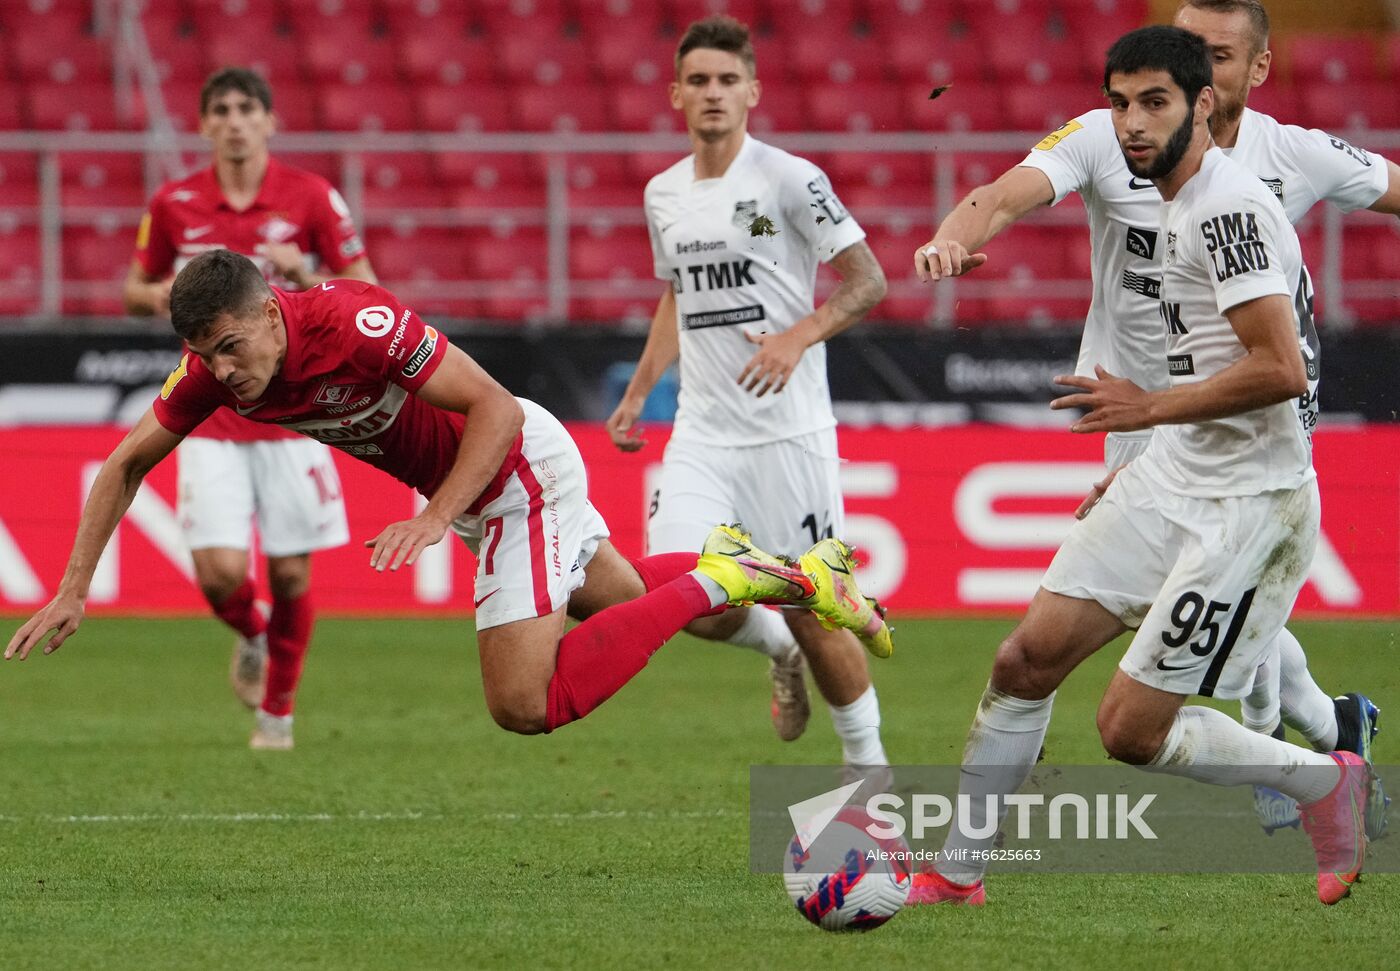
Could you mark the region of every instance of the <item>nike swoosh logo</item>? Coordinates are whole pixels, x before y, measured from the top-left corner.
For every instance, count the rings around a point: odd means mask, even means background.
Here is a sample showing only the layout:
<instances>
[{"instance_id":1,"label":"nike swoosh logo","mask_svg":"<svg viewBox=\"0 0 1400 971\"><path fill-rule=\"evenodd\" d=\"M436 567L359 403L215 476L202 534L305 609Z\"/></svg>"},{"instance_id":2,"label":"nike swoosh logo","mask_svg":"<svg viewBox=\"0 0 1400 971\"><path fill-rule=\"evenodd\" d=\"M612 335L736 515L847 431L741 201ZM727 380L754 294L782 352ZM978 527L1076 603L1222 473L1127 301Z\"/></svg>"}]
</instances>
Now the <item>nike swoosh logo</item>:
<instances>
[{"instance_id":1,"label":"nike swoosh logo","mask_svg":"<svg viewBox=\"0 0 1400 971\"><path fill-rule=\"evenodd\" d=\"M501 588L496 588L488 593L484 596L478 599L474 600L474 606L478 608L487 600L499 592Z\"/></svg>"},{"instance_id":2,"label":"nike swoosh logo","mask_svg":"<svg viewBox=\"0 0 1400 971\"><path fill-rule=\"evenodd\" d=\"M1134 177L1130 177L1128 185L1131 190L1140 190L1154 188L1153 182L1149 181L1140 182Z\"/></svg>"},{"instance_id":3,"label":"nike swoosh logo","mask_svg":"<svg viewBox=\"0 0 1400 971\"><path fill-rule=\"evenodd\" d=\"M193 228L188 228L184 230L184 238L187 240L194 240L206 235L213 230L214 226L210 225Z\"/></svg>"},{"instance_id":4,"label":"nike swoosh logo","mask_svg":"<svg viewBox=\"0 0 1400 971\"><path fill-rule=\"evenodd\" d=\"M259 402L248 407L240 406L235 406L235 409L238 415L243 416L247 416L259 408L263 407L266 402Z\"/></svg>"},{"instance_id":5,"label":"nike swoosh logo","mask_svg":"<svg viewBox=\"0 0 1400 971\"><path fill-rule=\"evenodd\" d=\"M1157 663L1158 669L1164 671L1172 671L1187 670L1196 667L1196 664L1176 665L1167 665L1161 659Z\"/></svg>"}]
</instances>

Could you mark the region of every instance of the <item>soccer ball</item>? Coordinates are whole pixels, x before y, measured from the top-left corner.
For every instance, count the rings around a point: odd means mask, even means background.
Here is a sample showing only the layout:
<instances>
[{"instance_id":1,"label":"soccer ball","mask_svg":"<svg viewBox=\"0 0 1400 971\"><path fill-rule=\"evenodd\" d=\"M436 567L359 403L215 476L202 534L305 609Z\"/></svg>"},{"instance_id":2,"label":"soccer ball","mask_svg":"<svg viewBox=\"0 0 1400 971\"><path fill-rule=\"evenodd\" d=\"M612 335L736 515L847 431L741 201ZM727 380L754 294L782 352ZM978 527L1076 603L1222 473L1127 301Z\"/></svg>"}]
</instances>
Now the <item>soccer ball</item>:
<instances>
[{"instance_id":1,"label":"soccer ball","mask_svg":"<svg viewBox=\"0 0 1400 971\"><path fill-rule=\"evenodd\" d=\"M903 907L911 889L910 850L903 838L876 839L864 828L874 822L862 808L845 807L805 850L796 835L789 844L784 867L785 886L800 915L827 931L867 931L883 925Z\"/></svg>"}]
</instances>

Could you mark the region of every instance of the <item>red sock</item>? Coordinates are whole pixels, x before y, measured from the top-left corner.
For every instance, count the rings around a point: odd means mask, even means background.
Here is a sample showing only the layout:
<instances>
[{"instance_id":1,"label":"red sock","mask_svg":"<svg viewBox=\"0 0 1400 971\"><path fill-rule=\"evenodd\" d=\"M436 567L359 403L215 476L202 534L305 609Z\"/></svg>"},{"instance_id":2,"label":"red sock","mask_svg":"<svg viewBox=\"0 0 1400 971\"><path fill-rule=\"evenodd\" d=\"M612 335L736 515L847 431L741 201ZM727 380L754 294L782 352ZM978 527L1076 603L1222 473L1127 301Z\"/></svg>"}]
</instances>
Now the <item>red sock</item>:
<instances>
[{"instance_id":1,"label":"red sock","mask_svg":"<svg viewBox=\"0 0 1400 971\"><path fill-rule=\"evenodd\" d=\"M268 655L267 676L262 709L272 715L282 716L292 714L296 689L299 681L314 622L314 614L308 593L299 597L288 599L274 599L271 616L267 625Z\"/></svg>"},{"instance_id":2,"label":"red sock","mask_svg":"<svg viewBox=\"0 0 1400 971\"><path fill-rule=\"evenodd\" d=\"M640 576L647 591L652 591L681 576L695 570L698 558L698 554L687 552L674 552L654 555L628 560Z\"/></svg>"},{"instance_id":3,"label":"red sock","mask_svg":"<svg viewBox=\"0 0 1400 971\"><path fill-rule=\"evenodd\" d=\"M219 618L245 638L254 638L266 630L267 622L262 612L256 608L256 589L251 579L246 581L221 604L210 604Z\"/></svg>"},{"instance_id":4,"label":"red sock","mask_svg":"<svg viewBox=\"0 0 1400 971\"><path fill-rule=\"evenodd\" d=\"M559 643L556 665L547 693L546 731L551 731L588 714L639 673L662 644L691 621L711 611L710 596L695 578L684 574L634 600L618 604L601 611L566 634Z\"/></svg>"}]
</instances>

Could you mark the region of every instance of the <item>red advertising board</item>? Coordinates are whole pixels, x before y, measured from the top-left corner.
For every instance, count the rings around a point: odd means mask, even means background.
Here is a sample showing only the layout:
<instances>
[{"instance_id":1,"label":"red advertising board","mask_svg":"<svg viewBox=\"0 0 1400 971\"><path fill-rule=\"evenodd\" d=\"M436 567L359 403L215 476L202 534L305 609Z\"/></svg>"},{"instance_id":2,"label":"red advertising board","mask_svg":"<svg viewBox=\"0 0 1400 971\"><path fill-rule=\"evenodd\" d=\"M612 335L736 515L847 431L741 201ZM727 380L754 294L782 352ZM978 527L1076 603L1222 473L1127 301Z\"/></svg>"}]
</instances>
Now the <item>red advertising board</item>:
<instances>
[{"instance_id":1,"label":"red advertising board","mask_svg":"<svg viewBox=\"0 0 1400 971\"><path fill-rule=\"evenodd\" d=\"M844 429L841 434L848 537L867 557L862 584L896 611L935 613L1013 610L1025 603L1071 522L1071 512L1092 481L1102 475L1101 440L1055 431L972 426L938 430ZM1318 432L1315 451L1324 502L1323 539L1299 608L1310 613L1400 615L1400 427L1369 426ZM0 430L6 472L0 478L0 611L18 614L49 598L61 576L83 497L97 466L122 434L120 428L27 428ZM434 548L416 567L381 576L370 569L362 544L391 520L412 516L416 499L407 488L369 467L337 455L350 514L352 545L314 557L314 586L319 607L330 614L469 612L473 558L455 539ZM168 461L151 474L98 571L89 603L91 612L202 612L174 516L176 468ZM610 524L615 544L626 554L641 552L649 486L666 434L652 428L647 449L627 456L614 450L600 426L571 425L590 470L592 498Z\"/></svg>"}]
</instances>

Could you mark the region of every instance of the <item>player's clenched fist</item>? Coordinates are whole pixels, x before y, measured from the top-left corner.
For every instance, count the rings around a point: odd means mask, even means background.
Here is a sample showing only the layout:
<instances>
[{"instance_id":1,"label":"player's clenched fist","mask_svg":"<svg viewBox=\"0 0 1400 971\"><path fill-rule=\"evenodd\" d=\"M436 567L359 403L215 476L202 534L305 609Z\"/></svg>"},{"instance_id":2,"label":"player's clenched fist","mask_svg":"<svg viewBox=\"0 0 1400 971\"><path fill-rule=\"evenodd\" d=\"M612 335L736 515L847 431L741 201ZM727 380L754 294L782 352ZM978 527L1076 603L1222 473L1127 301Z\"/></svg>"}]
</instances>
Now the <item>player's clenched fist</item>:
<instances>
[{"instance_id":1,"label":"player's clenched fist","mask_svg":"<svg viewBox=\"0 0 1400 971\"><path fill-rule=\"evenodd\" d=\"M916 272L922 282L935 281L944 277L961 275L985 263L988 257L983 253L970 254L962 243L955 240L935 238L915 251L914 260Z\"/></svg>"},{"instance_id":2,"label":"player's clenched fist","mask_svg":"<svg viewBox=\"0 0 1400 971\"><path fill-rule=\"evenodd\" d=\"M625 396L606 421L605 427L614 445L624 452L635 452L644 447L646 441L636 424L644 405Z\"/></svg>"}]
</instances>

